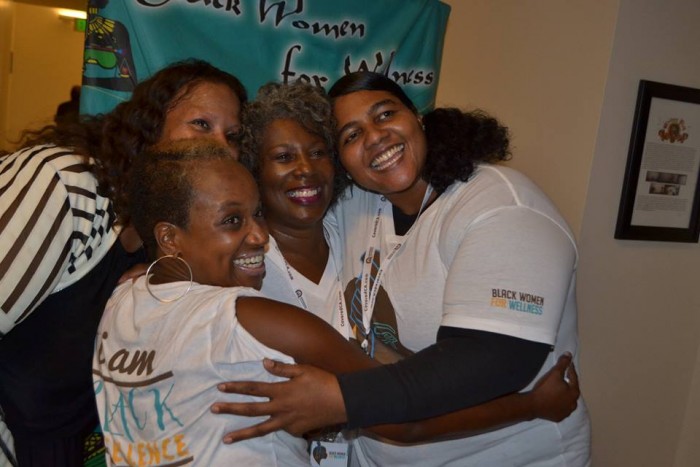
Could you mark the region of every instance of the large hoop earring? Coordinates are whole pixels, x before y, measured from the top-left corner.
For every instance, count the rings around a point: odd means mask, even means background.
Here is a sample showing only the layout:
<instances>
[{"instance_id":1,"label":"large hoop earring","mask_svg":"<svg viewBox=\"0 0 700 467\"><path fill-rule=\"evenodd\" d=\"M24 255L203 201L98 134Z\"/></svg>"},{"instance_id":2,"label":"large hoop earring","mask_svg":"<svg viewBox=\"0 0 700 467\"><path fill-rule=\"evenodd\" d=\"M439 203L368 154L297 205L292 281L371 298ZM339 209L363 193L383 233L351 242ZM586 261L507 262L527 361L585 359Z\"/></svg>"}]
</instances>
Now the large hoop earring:
<instances>
[{"instance_id":1,"label":"large hoop earring","mask_svg":"<svg viewBox=\"0 0 700 467\"><path fill-rule=\"evenodd\" d=\"M191 290L193 283L193 276L191 268L187 261L178 254L176 255L166 255L159 258L152 262L149 266L146 272L146 280L145 285L148 292L152 297L162 303L169 303L174 302L182 298ZM173 258L178 260L182 262L186 267L189 274L189 284L186 290L180 295L175 298L169 299L163 299L155 295L150 288L149 281L151 269L161 260L165 258Z\"/></svg>"}]
</instances>

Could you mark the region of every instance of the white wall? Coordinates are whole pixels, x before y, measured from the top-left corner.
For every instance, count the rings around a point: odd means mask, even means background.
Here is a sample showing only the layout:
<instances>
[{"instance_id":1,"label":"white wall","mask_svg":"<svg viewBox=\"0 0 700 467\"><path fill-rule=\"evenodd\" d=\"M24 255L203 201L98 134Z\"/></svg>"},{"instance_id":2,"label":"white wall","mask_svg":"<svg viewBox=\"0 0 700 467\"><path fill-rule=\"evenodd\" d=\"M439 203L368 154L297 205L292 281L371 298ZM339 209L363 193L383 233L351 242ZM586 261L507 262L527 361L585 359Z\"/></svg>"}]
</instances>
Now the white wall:
<instances>
[{"instance_id":1,"label":"white wall","mask_svg":"<svg viewBox=\"0 0 700 467\"><path fill-rule=\"evenodd\" d=\"M700 271L700 247L696 244L613 240L639 78L700 88L700 3L695 0L621 0L620 8L580 239L581 259L579 279L579 293L581 334L584 348L582 370L585 375L584 388L594 421L594 459L599 466L700 466L700 298L697 294Z\"/></svg>"}]
</instances>

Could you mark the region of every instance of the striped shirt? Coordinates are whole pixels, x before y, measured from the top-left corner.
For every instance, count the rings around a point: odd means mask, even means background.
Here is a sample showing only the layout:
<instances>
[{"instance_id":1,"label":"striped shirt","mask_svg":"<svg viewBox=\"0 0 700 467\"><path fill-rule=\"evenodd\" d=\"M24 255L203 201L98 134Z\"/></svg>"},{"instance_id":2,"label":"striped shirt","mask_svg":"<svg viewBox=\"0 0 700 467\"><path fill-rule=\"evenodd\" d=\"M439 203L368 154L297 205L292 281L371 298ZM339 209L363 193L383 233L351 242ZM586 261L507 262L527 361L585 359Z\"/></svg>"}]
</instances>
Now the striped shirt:
<instances>
[{"instance_id":1,"label":"striped shirt","mask_svg":"<svg viewBox=\"0 0 700 467\"><path fill-rule=\"evenodd\" d=\"M67 149L50 146L37 146L23 149L0 158L0 338L28 316L47 296L76 282L91 270L107 253L118 237L118 231L113 227L114 215L109 199L97 194L97 182L84 158Z\"/></svg>"}]
</instances>

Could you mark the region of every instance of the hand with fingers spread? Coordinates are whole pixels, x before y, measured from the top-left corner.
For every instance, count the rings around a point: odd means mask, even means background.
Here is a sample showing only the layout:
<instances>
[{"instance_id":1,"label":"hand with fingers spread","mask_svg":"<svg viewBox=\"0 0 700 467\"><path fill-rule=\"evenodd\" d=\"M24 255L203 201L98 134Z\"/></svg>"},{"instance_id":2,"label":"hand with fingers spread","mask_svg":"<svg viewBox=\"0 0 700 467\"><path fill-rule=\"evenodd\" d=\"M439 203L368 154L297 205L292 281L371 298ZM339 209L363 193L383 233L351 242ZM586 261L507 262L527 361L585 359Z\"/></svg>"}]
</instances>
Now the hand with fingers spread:
<instances>
[{"instance_id":1,"label":"hand with fingers spread","mask_svg":"<svg viewBox=\"0 0 700 467\"><path fill-rule=\"evenodd\" d=\"M336 377L332 374L310 365L288 364L266 359L263 364L270 374L290 379L284 382L270 383L250 381L228 382L219 384L218 389L223 392L270 398L268 402L216 403L211 407L214 413L253 417L260 416L270 416L264 422L228 433L224 436L224 443L232 443L266 435L279 429L298 436L318 428L346 422L345 406ZM576 373L571 362L572 357L568 352L558 358L558 362L542 377L530 392L510 394L482 404L418 422L370 427L365 429L379 435L399 442L408 443L439 439L445 436L471 436L515 423L539 418L555 421L563 420L575 410L580 392Z\"/></svg>"},{"instance_id":2,"label":"hand with fingers spread","mask_svg":"<svg viewBox=\"0 0 700 467\"><path fill-rule=\"evenodd\" d=\"M269 398L269 401L253 403L217 403L212 406L213 413L249 416L270 415L269 419L259 424L228 434L224 437L224 442L228 443L261 436L279 430L283 430L298 436L315 429L345 422L345 408L336 377L332 374L308 365L292 365L266 359L264 365L268 372L277 376L289 378L289 381L278 383L246 382L228 382L218 385L219 390L229 393L236 393Z\"/></svg>"},{"instance_id":3,"label":"hand with fingers spread","mask_svg":"<svg viewBox=\"0 0 700 467\"><path fill-rule=\"evenodd\" d=\"M570 415L576 408L580 393L578 377L570 353L566 352L560 356L555 366L546 373L535 385L529 394L532 399L535 412L535 417L558 422Z\"/></svg>"}]
</instances>

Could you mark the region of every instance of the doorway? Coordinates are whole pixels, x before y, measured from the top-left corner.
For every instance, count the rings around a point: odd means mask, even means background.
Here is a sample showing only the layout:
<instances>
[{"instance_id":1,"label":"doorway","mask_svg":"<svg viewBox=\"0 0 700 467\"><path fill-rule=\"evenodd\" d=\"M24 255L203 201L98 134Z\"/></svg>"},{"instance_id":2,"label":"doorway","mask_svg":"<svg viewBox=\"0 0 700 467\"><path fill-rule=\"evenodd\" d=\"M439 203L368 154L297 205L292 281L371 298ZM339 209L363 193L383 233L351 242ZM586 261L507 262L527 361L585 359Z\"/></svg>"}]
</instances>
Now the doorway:
<instances>
[{"instance_id":1,"label":"doorway","mask_svg":"<svg viewBox=\"0 0 700 467\"><path fill-rule=\"evenodd\" d=\"M13 150L24 129L36 129L53 122L57 106L63 102L69 100L71 87L81 83L84 40L84 32L75 30L75 20L59 17L57 8L14 1L0 0L0 111L0 149Z\"/></svg>"}]
</instances>

